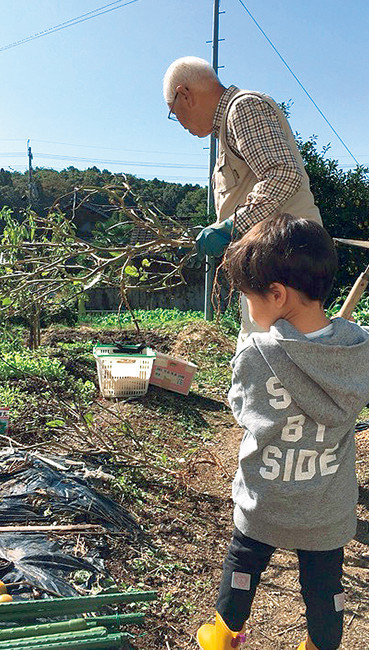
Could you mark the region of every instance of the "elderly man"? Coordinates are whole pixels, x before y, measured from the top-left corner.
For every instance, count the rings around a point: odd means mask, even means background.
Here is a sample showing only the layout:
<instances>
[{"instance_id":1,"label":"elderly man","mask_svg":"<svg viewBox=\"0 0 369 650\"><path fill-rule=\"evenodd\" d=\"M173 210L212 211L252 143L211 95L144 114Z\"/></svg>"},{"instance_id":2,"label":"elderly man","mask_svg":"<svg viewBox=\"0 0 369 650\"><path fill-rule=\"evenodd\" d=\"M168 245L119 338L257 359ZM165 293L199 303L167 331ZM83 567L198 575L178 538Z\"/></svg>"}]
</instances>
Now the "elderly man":
<instances>
[{"instance_id":1,"label":"elderly man","mask_svg":"<svg viewBox=\"0 0 369 650\"><path fill-rule=\"evenodd\" d=\"M176 119L193 135L204 138L212 133L219 139L217 164L212 175L217 222L202 229L196 241L199 257L207 255L221 257L232 238L243 234L257 222L271 215L283 212L321 222L320 214L310 190L309 181L291 129L282 111L270 97L259 92L239 89L234 86L225 88L208 62L196 57L184 57L172 62L165 75L163 86L164 97L169 107L169 117ZM242 326L239 343L243 341L249 332L259 329L249 320L246 301L241 298L242 314Z\"/></svg>"}]
</instances>

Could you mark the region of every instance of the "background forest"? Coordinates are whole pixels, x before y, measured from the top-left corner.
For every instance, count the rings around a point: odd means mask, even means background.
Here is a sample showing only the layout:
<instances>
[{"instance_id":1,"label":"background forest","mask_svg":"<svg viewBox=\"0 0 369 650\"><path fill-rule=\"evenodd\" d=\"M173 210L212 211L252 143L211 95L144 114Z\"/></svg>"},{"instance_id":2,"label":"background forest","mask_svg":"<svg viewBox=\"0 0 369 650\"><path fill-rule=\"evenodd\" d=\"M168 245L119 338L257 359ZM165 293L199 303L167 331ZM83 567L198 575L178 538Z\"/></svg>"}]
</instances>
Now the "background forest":
<instances>
[{"instance_id":1,"label":"background forest","mask_svg":"<svg viewBox=\"0 0 369 650\"><path fill-rule=\"evenodd\" d=\"M28 172L23 173L0 170L0 209L8 205L19 218L30 203L34 211L43 216L53 203L63 197L59 202L61 209L67 210L71 203L74 188L91 187L98 188L117 181L121 177L126 179L134 194L127 197L126 204L135 207L137 196L149 206L153 206L164 215L184 219L193 225L204 224L214 221L214 215L207 216L207 188L198 185L170 183L156 179L146 180L131 175L113 174L107 170L100 171L96 166L83 171L71 166L61 171L39 167L32 171L31 197ZM297 135L297 140L310 180L312 190L322 215L325 226L332 237L368 240L369 212L369 184L368 169L361 167L347 171L340 169L337 161L329 159L329 145L319 150L315 136L304 142ZM102 217L95 220L92 231L87 236L105 245L123 244L128 234L123 228L115 227L106 234L109 227L120 222L120 213L106 203L106 193L97 191L91 200ZM367 264L365 250L344 246L339 246L340 268L336 286L342 290L351 284ZM3 225L0 221L0 232Z\"/></svg>"}]
</instances>

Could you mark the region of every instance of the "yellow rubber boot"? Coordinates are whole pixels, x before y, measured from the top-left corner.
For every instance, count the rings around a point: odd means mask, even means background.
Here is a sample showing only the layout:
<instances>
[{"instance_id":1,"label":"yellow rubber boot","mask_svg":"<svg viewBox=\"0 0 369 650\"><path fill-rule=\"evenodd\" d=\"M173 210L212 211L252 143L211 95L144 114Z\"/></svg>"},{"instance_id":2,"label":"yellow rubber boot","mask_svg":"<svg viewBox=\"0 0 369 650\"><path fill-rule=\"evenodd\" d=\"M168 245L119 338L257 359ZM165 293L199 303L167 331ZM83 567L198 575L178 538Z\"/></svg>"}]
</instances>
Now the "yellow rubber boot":
<instances>
[{"instance_id":1,"label":"yellow rubber boot","mask_svg":"<svg viewBox=\"0 0 369 650\"><path fill-rule=\"evenodd\" d=\"M308 637L306 642L302 642L298 648L298 650L318 650L316 646L314 645L309 636Z\"/></svg>"},{"instance_id":2,"label":"yellow rubber boot","mask_svg":"<svg viewBox=\"0 0 369 650\"><path fill-rule=\"evenodd\" d=\"M215 625L211 624L205 624L201 626L197 632L197 640L199 647L203 650L232 650L239 647L245 640L245 635L240 632L232 632L227 626L220 615L216 611L216 618Z\"/></svg>"}]
</instances>

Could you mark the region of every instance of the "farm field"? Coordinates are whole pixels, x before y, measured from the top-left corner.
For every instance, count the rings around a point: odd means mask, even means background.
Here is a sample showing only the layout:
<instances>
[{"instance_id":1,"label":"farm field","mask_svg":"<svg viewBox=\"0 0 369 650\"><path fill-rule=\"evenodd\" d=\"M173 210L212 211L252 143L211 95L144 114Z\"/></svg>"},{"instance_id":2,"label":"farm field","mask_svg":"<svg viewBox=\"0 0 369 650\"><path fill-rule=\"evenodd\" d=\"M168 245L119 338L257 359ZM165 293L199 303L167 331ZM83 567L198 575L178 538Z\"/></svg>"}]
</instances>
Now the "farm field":
<instances>
[{"instance_id":1,"label":"farm field","mask_svg":"<svg viewBox=\"0 0 369 650\"><path fill-rule=\"evenodd\" d=\"M105 565L119 589L158 590L158 600L146 606L146 621L143 627L135 629L131 648L146 650L150 648L169 650L196 648L195 634L199 624L212 618L223 558L232 532L231 486L242 432L235 422L227 404L227 392L231 377L229 364L235 349L237 326L231 314L222 317L220 323L205 323L198 313L183 314L159 310L141 316L141 335L129 324L122 321L120 330L114 317L93 318L75 327L53 325L42 330L41 347L34 353L24 348L25 331L15 327L4 329L0 351L0 406L9 405L11 416L10 438L15 447L36 449L45 454L66 455L102 471L107 478L101 482L101 490L123 505L139 522L143 532L137 536L105 534L103 540ZM105 343L119 341L130 343L142 341L159 351L187 358L199 366L189 395L185 397L150 385L147 395L131 401L108 400L100 397L92 348L97 341ZM277 551L261 584L247 628L247 647L268 650L296 648L305 635L303 605L299 594L295 555L291 552ZM360 650L369 646L368 597L369 539L369 429L364 425L357 430L357 470L360 487L357 536L346 549L344 581L347 596L345 636L341 647L345 650ZM101 538L81 534L78 543L72 538L79 557L87 556ZM360 413L360 422L369 421L369 408ZM59 522L58 518L51 513L51 521Z\"/></svg>"}]
</instances>

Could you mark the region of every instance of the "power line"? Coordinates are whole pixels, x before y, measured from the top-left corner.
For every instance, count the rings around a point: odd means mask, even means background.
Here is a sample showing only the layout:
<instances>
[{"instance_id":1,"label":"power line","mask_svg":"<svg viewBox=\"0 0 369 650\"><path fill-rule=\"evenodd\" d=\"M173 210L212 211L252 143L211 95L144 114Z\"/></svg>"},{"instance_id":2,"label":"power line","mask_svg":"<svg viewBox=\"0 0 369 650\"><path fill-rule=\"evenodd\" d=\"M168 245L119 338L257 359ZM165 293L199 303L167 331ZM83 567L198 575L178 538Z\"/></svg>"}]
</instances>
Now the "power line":
<instances>
[{"instance_id":1,"label":"power line","mask_svg":"<svg viewBox=\"0 0 369 650\"><path fill-rule=\"evenodd\" d=\"M108 151L115 151L135 153L155 154L164 155L192 156L203 157L207 154L205 153L181 152L177 151L170 151L144 150L126 149L119 147L107 147L96 145L88 145L68 143L56 141L49 141L34 139L32 139L32 142L39 143L43 143L57 145L70 146L80 148L98 149ZM0 152L0 156L15 157L23 156L25 152ZM338 161L341 167L349 167L352 166L348 163L339 162L347 158L347 155L334 156L334 159ZM0 138L0 142L24 142L27 138L8 139ZM364 154L357 154L356 158L363 158L368 159L369 155L368 153ZM368 163L362 161L361 166L367 166Z\"/></svg>"},{"instance_id":2,"label":"power line","mask_svg":"<svg viewBox=\"0 0 369 650\"><path fill-rule=\"evenodd\" d=\"M39 152L35 152L35 156L46 159L71 161L86 162L96 164L133 165L140 167L155 167L179 169L206 169L206 165L187 164L179 163L167 163L151 161L139 161L117 160L113 160L90 158L74 156L68 156L55 154L51 154Z\"/></svg>"},{"instance_id":3,"label":"power line","mask_svg":"<svg viewBox=\"0 0 369 650\"><path fill-rule=\"evenodd\" d=\"M15 156L16 157L21 157L25 156L25 152L2 152L1 151L0 156L9 157Z\"/></svg>"},{"instance_id":4,"label":"power line","mask_svg":"<svg viewBox=\"0 0 369 650\"><path fill-rule=\"evenodd\" d=\"M107 151L114 151L138 153L168 155L195 156L199 156L203 157L207 154L205 152L201 153L187 152L171 151L143 150L127 149L120 147L106 147L99 145L89 145L72 143L68 143L56 141L47 141L32 138L32 142L57 145L70 146L80 148L100 149ZM27 140L27 138L20 138L14 139L4 138L0 138L0 142L23 142ZM334 160L340 161L348 157L345 155L335 156ZM357 154L355 158L368 158L369 154ZM25 155L18 152L16 153L9 152L5 154L0 153L0 155ZM361 163L361 165L365 164L367 163Z\"/></svg>"},{"instance_id":5,"label":"power line","mask_svg":"<svg viewBox=\"0 0 369 650\"><path fill-rule=\"evenodd\" d=\"M37 143L58 145L75 147L78 148L83 148L98 149L108 151L118 151L122 152L124 151L132 153L156 154L163 155L172 155L204 157L206 154L205 152L201 153L187 152L171 151L141 150L130 149L126 149L119 147L107 147L96 145L89 145L70 143L51 141L40 140L32 138L32 142ZM0 138L0 142L8 142L13 141L22 142L26 139L8 139Z\"/></svg>"},{"instance_id":6,"label":"power line","mask_svg":"<svg viewBox=\"0 0 369 650\"><path fill-rule=\"evenodd\" d=\"M135 153L148 153L170 155L175 155L200 156L204 156L204 153L182 152L170 151L172 152L164 151L157 151L153 150L149 151L146 149L144 150L126 149L118 147L107 147L96 145L88 145L68 143L60 142L46 141L42 140L32 139L32 142L44 143L49 144L78 147L81 148L99 149L107 151L125 151Z\"/></svg>"},{"instance_id":7,"label":"power line","mask_svg":"<svg viewBox=\"0 0 369 650\"><path fill-rule=\"evenodd\" d=\"M0 52L10 49L31 41L67 28L86 21L96 17L124 7L139 1L137 0L130 0L121 5L122 0L117 0L101 7L59 24L15 42L9 44L0 48ZM111 5L120 5L113 7ZM106 7L111 7L110 10Z\"/></svg>"},{"instance_id":8,"label":"power line","mask_svg":"<svg viewBox=\"0 0 369 650\"><path fill-rule=\"evenodd\" d=\"M360 164L356 158L342 139L328 119L316 103L311 95L304 86L292 70L291 68L268 36L246 6L242 0L238 0L243 7L249 16L266 39L283 63L313 104L328 125L337 137L346 150L350 155L358 166L360 166Z\"/></svg>"},{"instance_id":9,"label":"power line","mask_svg":"<svg viewBox=\"0 0 369 650\"><path fill-rule=\"evenodd\" d=\"M85 162L93 164L110 165L125 165L141 167L152 167L176 169L207 169L206 165L175 163L166 162L144 161L115 160L107 159L90 158L84 157L44 153L35 151L34 154L37 159L42 159L59 161L80 162ZM23 157L25 152L16 152L12 153L8 152L0 152L0 156L7 157Z\"/></svg>"}]
</instances>

